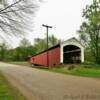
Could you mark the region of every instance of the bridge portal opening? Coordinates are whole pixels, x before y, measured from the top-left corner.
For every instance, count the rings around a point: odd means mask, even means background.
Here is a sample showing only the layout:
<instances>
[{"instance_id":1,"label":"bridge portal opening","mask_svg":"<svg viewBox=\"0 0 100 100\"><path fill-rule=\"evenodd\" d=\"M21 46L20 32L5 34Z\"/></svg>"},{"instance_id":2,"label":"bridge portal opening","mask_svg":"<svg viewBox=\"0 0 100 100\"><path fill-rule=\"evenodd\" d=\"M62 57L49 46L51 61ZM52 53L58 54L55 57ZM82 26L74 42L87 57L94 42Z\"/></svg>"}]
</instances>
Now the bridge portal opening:
<instances>
[{"instance_id":1,"label":"bridge portal opening","mask_svg":"<svg viewBox=\"0 0 100 100\"><path fill-rule=\"evenodd\" d=\"M63 62L64 64L68 64L81 63L81 49L79 47L72 45L66 45L68 46L64 46L63 49Z\"/></svg>"}]
</instances>

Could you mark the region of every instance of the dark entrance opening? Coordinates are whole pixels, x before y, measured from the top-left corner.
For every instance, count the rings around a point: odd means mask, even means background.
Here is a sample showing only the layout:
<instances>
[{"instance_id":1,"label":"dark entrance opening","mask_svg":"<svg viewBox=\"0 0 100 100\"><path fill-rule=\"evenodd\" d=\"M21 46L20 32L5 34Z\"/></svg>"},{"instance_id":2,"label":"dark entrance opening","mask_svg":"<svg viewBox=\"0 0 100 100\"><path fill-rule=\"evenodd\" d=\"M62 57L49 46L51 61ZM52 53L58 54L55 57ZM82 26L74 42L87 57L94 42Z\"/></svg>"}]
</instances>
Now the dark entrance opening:
<instances>
[{"instance_id":1,"label":"dark entrance opening","mask_svg":"<svg viewBox=\"0 0 100 100\"><path fill-rule=\"evenodd\" d=\"M81 49L79 47L72 45L68 45L64 47L63 50L63 63L67 64L80 63L81 61Z\"/></svg>"}]
</instances>

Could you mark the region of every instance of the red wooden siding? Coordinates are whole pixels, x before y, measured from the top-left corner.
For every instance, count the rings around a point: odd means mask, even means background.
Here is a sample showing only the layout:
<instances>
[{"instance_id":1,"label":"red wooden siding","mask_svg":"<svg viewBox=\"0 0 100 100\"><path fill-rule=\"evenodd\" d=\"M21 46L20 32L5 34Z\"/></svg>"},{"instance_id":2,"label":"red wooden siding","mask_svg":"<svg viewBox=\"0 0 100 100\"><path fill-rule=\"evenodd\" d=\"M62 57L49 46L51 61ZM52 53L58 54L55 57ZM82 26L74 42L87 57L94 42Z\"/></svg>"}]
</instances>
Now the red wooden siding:
<instances>
[{"instance_id":1,"label":"red wooden siding","mask_svg":"<svg viewBox=\"0 0 100 100\"><path fill-rule=\"evenodd\" d=\"M60 63L60 47L55 47L57 48L54 48L50 50L48 50L48 55L49 62L49 66L52 66ZM34 55L31 59L31 63L34 64L45 66L47 66L47 51L45 52L44 52L35 56Z\"/></svg>"}]
</instances>

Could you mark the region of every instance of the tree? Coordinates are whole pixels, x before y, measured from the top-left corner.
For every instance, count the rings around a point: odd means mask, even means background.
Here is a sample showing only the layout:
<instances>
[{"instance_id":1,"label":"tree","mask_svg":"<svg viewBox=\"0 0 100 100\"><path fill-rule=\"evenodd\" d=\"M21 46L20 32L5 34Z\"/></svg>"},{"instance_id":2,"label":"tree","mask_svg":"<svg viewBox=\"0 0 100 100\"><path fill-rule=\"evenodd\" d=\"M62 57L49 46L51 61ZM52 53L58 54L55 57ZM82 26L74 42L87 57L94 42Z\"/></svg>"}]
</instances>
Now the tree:
<instances>
[{"instance_id":1,"label":"tree","mask_svg":"<svg viewBox=\"0 0 100 100\"><path fill-rule=\"evenodd\" d=\"M31 44L29 40L25 38L23 38L20 42L19 46L25 48L31 46Z\"/></svg>"},{"instance_id":2,"label":"tree","mask_svg":"<svg viewBox=\"0 0 100 100\"><path fill-rule=\"evenodd\" d=\"M7 52L8 46L6 42L2 42L0 45L0 60L3 61L5 60L7 55L6 56Z\"/></svg>"},{"instance_id":3,"label":"tree","mask_svg":"<svg viewBox=\"0 0 100 100\"><path fill-rule=\"evenodd\" d=\"M36 38L35 41L34 46L37 50L37 54L38 53L47 49L47 39L46 38L42 39L40 38ZM49 42L48 40L49 43L48 44L49 48L54 46L60 42L60 40L59 40L53 35L49 36L49 40L48 38Z\"/></svg>"},{"instance_id":4,"label":"tree","mask_svg":"<svg viewBox=\"0 0 100 100\"><path fill-rule=\"evenodd\" d=\"M28 40L29 39L23 38L20 42L18 47L14 49L14 60L20 61L24 61L29 59L29 57L37 53L34 52L36 52L35 48L34 48Z\"/></svg>"},{"instance_id":5,"label":"tree","mask_svg":"<svg viewBox=\"0 0 100 100\"><path fill-rule=\"evenodd\" d=\"M46 39L44 39L36 38L34 42L35 42L34 45L34 46L36 49L37 53L38 53L47 49L47 46Z\"/></svg>"},{"instance_id":6,"label":"tree","mask_svg":"<svg viewBox=\"0 0 100 100\"><path fill-rule=\"evenodd\" d=\"M20 33L24 33L28 30L26 29L30 29L30 24L28 23L33 23L30 21L33 21L29 18L33 17L30 15L33 15L36 10L37 6L38 7L36 2L33 1L35 0L0 0L0 28L2 32L3 34L3 32L9 35L12 35L12 33L15 35L22 34Z\"/></svg>"},{"instance_id":7,"label":"tree","mask_svg":"<svg viewBox=\"0 0 100 100\"><path fill-rule=\"evenodd\" d=\"M61 40L58 40L54 35L50 35L52 36L49 36L49 44L51 47L56 45L61 42L59 41Z\"/></svg>"},{"instance_id":8,"label":"tree","mask_svg":"<svg viewBox=\"0 0 100 100\"><path fill-rule=\"evenodd\" d=\"M87 5L85 9L83 11L83 16L85 19L85 20L80 27L79 33L81 34L79 34L82 41L90 47L93 55L94 55L96 63L98 63L99 65L100 61L100 52L99 54L100 50L100 0L93 0L92 4L91 5Z\"/></svg>"}]
</instances>

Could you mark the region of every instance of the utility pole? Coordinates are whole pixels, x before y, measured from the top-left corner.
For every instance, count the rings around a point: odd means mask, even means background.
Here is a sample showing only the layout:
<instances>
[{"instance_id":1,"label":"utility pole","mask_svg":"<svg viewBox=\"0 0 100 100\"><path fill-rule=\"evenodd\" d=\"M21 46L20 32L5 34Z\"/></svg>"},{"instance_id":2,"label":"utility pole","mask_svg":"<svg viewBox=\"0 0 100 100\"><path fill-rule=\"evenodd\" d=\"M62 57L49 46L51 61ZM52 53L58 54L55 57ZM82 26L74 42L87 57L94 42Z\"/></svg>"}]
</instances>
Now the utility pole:
<instances>
[{"instance_id":1,"label":"utility pole","mask_svg":"<svg viewBox=\"0 0 100 100\"><path fill-rule=\"evenodd\" d=\"M48 49L48 45L49 47L48 42L48 32L49 28L52 28L52 26L50 26L42 24L43 27L46 27L47 35L47 66L49 69L49 62Z\"/></svg>"}]
</instances>

